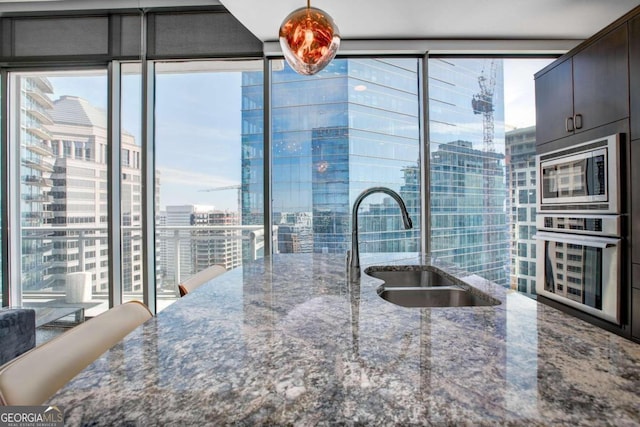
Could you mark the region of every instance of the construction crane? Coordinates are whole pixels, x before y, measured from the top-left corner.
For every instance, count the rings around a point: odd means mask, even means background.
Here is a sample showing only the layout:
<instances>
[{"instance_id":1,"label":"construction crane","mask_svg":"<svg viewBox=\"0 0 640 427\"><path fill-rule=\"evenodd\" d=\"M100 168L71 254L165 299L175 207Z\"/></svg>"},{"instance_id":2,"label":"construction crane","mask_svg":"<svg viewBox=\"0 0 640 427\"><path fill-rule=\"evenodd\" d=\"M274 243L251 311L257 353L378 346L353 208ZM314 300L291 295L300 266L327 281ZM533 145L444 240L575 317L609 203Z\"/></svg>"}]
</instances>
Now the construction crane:
<instances>
[{"instance_id":1,"label":"construction crane","mask_svg":"<svg viewBox=\"0 0 640 427\"><path fill-rule=\"evenodd\" d=\"M473 95L472 102L472 106L474 114L483 114L483 150L487 152L495 152L494 141L494 107L493 98L496 81L496 77L497 65L495 59L492 59L489 66L488 77L485 73L484 66L478 79L480 90L478 94Z\"/></svg>"},{"instance_id":2,"label":"construction crane","mask_svg":"<svg viewBox=\"0 0 640 427\"><path fill-rule=\"evenodd\" d=\"M494 103L493 99L496 82L496 78L497 64L495 59L491 59L488 71L486 75L484 65L478 79L480 92L472 96L471 102L474 114L482 114L483 118L483 169L482 173L483 177L483 218L488 219L488 223L484 224L486 228L483 234L484 246L487 254L491 253L492 246L496 237L493 231L494 220L491 214L495 208L492 198L494 194L496 175L498 171L497 164L497 160L492 153L495 153L494 138Z\"/></svg>"},{"instance_id":3,"label":"construction crane","mask_svg":"<svg viewBox=\"0 0 640 427\"><path fill-rule=\"evenodd\" d=\"M239 216L242 212L242 186L241 184L237 184L235 185L216 187L206 189L198 190L201 192L208 192L228 190L233 190L233 189L237 190L237 194L238 212Z\"/></svg>"}]
</instances>

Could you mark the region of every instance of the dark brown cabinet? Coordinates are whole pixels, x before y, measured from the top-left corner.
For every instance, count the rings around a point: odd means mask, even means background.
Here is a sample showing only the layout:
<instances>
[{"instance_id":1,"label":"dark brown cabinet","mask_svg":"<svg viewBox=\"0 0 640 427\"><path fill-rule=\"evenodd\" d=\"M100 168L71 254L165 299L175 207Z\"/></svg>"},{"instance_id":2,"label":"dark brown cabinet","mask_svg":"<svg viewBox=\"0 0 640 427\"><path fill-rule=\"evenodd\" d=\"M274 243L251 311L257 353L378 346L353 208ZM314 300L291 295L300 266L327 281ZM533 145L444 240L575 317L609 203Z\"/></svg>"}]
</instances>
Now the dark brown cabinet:
<instances>
[{"instance_id":1,"label":"dark brown cabinet","mask_svg":"<svg viewBox=\"0 0 640 427\"><path fill-rule=\"evenodd\" d=\"M547 68L536 74L536 86L537 144L542 144L591 129L629 117L628 46L628 32L626 23L596 39L577 52L553 66Z\"/></svg>"},{"instance_id":2,"label":"dark brown cabinet","mask_svg":"<svg viewBox=\"0 0 640 427\"><path fill-rule=\"evenodd\" d=\"M623 201L620 212L627 220L623 234L628 240L622 263L624 281L619 301L622 317L620 326L614 325L580 313L580 317L615 333L640 342L640 224L640 192L640 150L640 6L535 74L537 154L542 154L556 149L565 148L614 133L623 134L621 149Z\"/></svg>"},{"instance_id":3,"label":"dark brown cabinet","mask_svg":"<svg viewBox=\"0 0 640 427\"><path fill-rule=\"evenodd\" d=\"M555 140L571 134L568 128L566 128L569 117L573 118L573 81L572 72L573 68L572 59L569 58L543 74L536 78L535 87L536 115L536 140L538 144Z\"/></svg>"},{"instance_id":4,"label":"dark brown cabinet","mask_svg":"<svg viewBox=\"0 0 640 427\"><path fill-rule=\"evenodd\" d=\"M640 16L629 21L629 46L630 100L631 127L630 131L632 140L640 138L640 50Z\"/></svg>"},{"instance_id":5,"label":"dark brown cabinet","mask_svg":"<svg viewBox=\"0 0 640 427\"><path fill-rule=\"evenodd\" d=\"M631 282L632 288L631 290L632 294L631 315L631 333L633 337L640 339L640 264L632 264Z\"/></svg>"},{"instance_id":6,"label":"dark brown cabinet","mask_svg":"<svg viewBox=\"0 0 640 427\"><path fill-rule=\"evenodd\" d=\"M631 191L630 219L629 223L631 239L631 258L633 263L640 264L640 171L638 166L640 165L640 140L630 142L630 158L631 162L629 183ZM635 285L640 289L640 282ZM636 279L640 281L640 275Z\"/></svg>"}]
</instances>

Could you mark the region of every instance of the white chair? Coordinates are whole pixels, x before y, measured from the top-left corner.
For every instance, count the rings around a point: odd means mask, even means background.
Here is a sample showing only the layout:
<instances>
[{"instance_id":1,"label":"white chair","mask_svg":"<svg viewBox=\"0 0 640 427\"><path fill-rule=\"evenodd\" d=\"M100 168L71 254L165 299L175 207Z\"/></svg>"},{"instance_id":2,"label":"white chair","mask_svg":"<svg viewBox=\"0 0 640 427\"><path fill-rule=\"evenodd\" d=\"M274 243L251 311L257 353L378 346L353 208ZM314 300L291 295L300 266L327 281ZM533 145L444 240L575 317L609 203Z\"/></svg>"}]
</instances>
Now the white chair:
<instances>
[{"instance_id":1,"label":"white chair","mask_svg":"<svg viewBox=\"0 0 640 427\"><path fill-rule=\"evenodd\" d=\"M211 279L220 275L226 272L226 267L219 265L215 265L207 268L197 273L180 284L178 286L181 298L187 294Z\"/></svg>"},{"instance_id":2,"label":"white chair","mask_svg":"<svg viewBox=\"0 0 640 427\"><path fill-rule=\"evenodd\" d=\"M0 405L12 405L31 406L40 405L111 347L120 341L128 334L151 317L151 313L145 305L137 301L132 301L115 307L71 329L42 345L37 347L0 367Z\"/></svg>"}]
</instances>

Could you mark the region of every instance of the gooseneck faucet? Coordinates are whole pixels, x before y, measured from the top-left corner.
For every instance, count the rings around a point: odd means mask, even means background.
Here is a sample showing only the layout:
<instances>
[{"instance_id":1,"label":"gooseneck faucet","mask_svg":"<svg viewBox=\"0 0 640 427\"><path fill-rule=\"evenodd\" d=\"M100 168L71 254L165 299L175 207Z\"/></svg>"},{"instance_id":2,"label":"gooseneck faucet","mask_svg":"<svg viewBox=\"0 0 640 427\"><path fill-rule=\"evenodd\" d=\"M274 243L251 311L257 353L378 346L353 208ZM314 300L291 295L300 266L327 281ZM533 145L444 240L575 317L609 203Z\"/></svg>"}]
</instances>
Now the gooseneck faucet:
<instances>
[{"instance_id":1,"label":"gooseneck faucet","mask_svg":"<svg viewBox=\"0 0 640 427\"><path fill-rule=\"evenodd\" d=\"M352 214L352 233L351 250L347 252L347 271L350 279L358 279L360 275L359 244L358 233L358 218L357 213L361 203L369 195L379 192L387 194L393 198L398 204L400 208L405 229L412 229L412 222L410 218L405 204L401 197L394 191L385 187L373 187L363 191L356 199L353 205Z\"/></svg>"}]
</instances>

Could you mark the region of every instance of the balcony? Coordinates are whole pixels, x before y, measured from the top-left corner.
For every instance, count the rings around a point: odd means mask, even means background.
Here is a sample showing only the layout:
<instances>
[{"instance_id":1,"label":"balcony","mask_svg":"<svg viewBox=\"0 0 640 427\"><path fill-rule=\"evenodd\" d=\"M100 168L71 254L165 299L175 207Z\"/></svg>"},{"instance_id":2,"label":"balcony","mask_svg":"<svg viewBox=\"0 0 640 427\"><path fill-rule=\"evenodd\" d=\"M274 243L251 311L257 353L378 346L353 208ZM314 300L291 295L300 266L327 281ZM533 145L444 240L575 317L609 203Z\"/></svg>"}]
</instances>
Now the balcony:
<instances>
[{"instance_id":1,"label":"balcony","mask_svg":"<svg viewBox=\"0 0 640 427\"><path fill-rule=\"evenodd\" d=\"M28 249L30 256L42 256L37 262L43 274L43 283L23 291L23 301L32 304L65 306L67 274L82 272L92 273L92 294L89 300L82 303L89 317L108 309L108 272L110 267L106 261L96 262L96 255L107 249L106 241L108 236L106 227L69 226L63 227L47 226L22 227L23 240L28 248L47 247L47 252ZM264 234L262 226L156 226L156 280L158 305L160 310L179 298L176 284L198 271L214 264L223 264L229 269L242 265L243 259L257 259L264 254ZM123 251L122 271L129 275L141 275L143 260L138 251ZM141 246L140 227L123 227L122 231L131 235L123 238L123 247ZM131 291L123 290L124 299L142 299L141 290ZM210 257L198 257L198 247L207 246L212 248ZM141 282L133 277L128 277L121 280L125 286ZM51 252L59 256L73 255L73 260L52 259ZM274 227L274 247L277 247L277 227ZM36 217L51 212L25 213ZM216 243L225 243L220 250ZM48 285L44 286L45 277ZM92 264L92 268L85 267ZM210 234L205 236L202 232Z\"/></svg>"},{"instance_id":2,"label":"balcony","mask_svg":"<svg viewBox=\"0 0 640 427\"><path fill-rule=\"evenodd\" d=\"M39 141L30 141L25 144L25 148L30 151L37 154L44 156L52 157L53 153L52 149L47 145Z\"/></svg>"},{"instance_id":3,"label":"balcony","mask_svg":"<svg viewBox=\"0 0 640 427\"><path fill-rule=\"evenodd\" d=\"M31 76L29 80L43 92L46 93L53 93L53 87L48 79L48 78L41 76Z\"/></svg>"},{"instance_id":4,"label":"balcony","mask_svg":"<svg viewBox=\"0 0 640 427\"><path fill-rule=\"evenodd\" d=\"M48 115L37 109L27 109L27 112L35 119L39 122L46 125L53 125L54 123L53 121Z\"/></svg>"},{"instance_id":5,"label":"balcony","mask_svg":"<svg viewBox=\"0 0 640 427\"><path fill-rule=\"evenodd\" d=\"M51 196L43 194L22 194L21 197L25 202L34 203L52 203L53 199Z\"/></svg>"},{"instance_id":6,"label":"balcony","mask_svg":"<svg viewBox=\"0 0 640 427\"><path fill-rule=\"evenodd\" d=\"M22 218L25 219L50 219L54 217L53 212L47 211L41 211L37 212L22 212Z\"/></svg>"},{"instance_id":7,"label":"balcony","mask_svg":"<svg viewBox=\"0 0 640 427\"><path fill-rule=\"evenodd\" d=\"M37 170L42 172L51 173L55 170L52 163L43 159L38 160L30 159L22 159L22 164L26 167Z\"/></svg>"},{"instance_id":8,"label":"balcony","mask_svg":"<svg viewBox=\"0 0 640 427\"><path fill-rule=\"evenodd\" d=\"M45 178L38 176L32 175L28 175L23 177L22 182L29 185L41 187L51 187L53 186L53 182L51 179Z\"/></svg>"},{"instance_id":9,"label":"balcony","mask_svg":"<svg viewBox=\"0 0 640 427\"><path fill-rule=\"evenodd\" d=\"M32 90L27 90L26 95L41 106L46 109L51 109L53 108L53 104L51 100L40 92Z\"/></svg>"},{"instance_id":10,"label":"balcony","mask_svg":"<svg viewBox=\"0 0 640 427\"><path fill-rule=\"evenodd\" d=\"M34 127L32 126L26 128L27 132L28 132L36 137L41 139L44 140L49 140L53 139L52 135L47 132L43 129L38 127Z\"/></svg>"}]
</instances>

